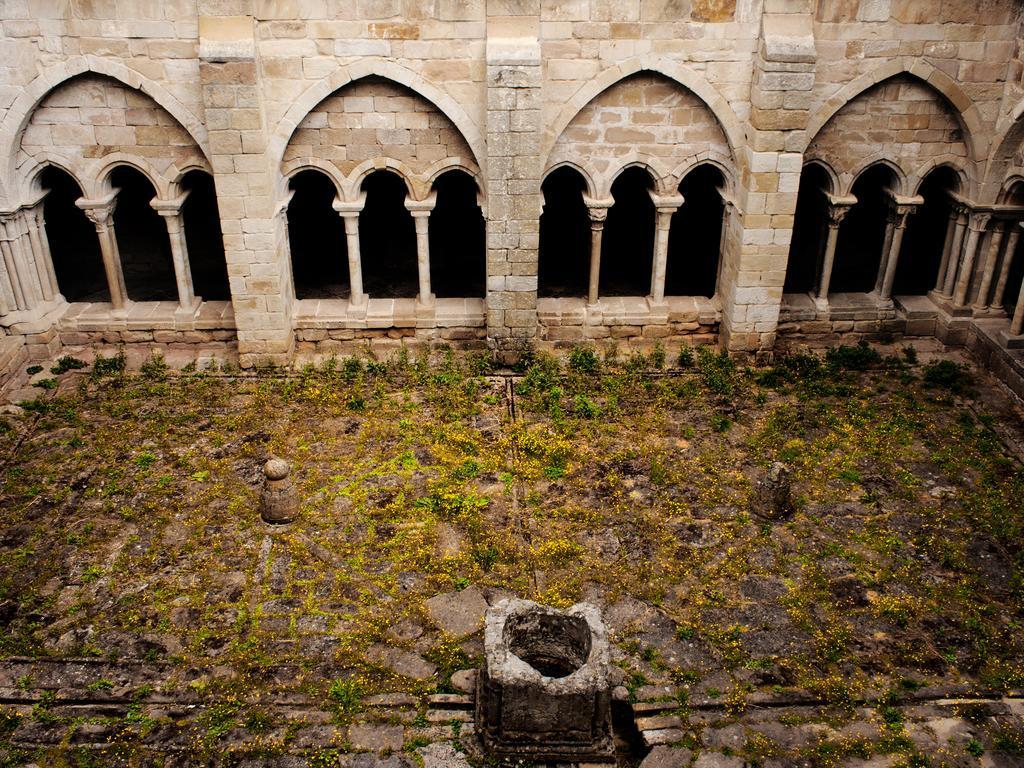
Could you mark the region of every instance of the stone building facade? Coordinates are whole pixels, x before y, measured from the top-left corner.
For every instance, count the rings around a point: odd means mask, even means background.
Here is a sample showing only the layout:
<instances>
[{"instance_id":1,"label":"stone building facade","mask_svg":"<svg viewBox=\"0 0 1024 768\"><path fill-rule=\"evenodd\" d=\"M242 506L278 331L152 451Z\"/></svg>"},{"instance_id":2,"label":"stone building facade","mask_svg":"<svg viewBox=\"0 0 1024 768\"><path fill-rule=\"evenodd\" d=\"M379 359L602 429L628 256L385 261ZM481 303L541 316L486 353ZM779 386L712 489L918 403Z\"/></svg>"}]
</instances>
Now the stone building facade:
<instances>
[{"instance_id":1,"label":"stone building facade","mask_svg":"<svg viewBox=\"0 0 1024 768\"><path fill-rule=\"evenodd\" d=\"M630 344L717 343L736 353L769 354L781 338L837 339L876 335L934 335L953 344L984 337L995 351L1023 346L1024 101L1021 6L1012 0L0 0L0 364L7 370L81 344L202 345L247 364L290 362L296 354L443 344L487 346L511 356L527 342L556 345L608 339Z\"/></svg>"}]
</instances>

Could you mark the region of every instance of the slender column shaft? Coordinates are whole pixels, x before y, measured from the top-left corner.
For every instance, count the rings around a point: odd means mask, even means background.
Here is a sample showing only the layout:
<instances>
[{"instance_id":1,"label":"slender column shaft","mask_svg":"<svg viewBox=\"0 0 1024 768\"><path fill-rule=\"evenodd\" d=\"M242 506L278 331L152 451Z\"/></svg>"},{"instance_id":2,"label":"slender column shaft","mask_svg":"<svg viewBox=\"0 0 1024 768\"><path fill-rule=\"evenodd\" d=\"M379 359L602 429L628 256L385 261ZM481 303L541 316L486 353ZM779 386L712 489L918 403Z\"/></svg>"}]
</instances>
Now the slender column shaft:
<instances>
[{"instance_id":1,"label":"slender column shaft","mask_svg":"<svg viewBox=\"0 0 1024 768\"><path fill-rule=\"evenodd\" d=\"M436 193L432 193L422 200L406 199L405 206L414 219L416 235L418 278L419 288L418 299L421 305L429 305L433 303L434 299L431 288L431 261L429 241L429 217L436 204L437 197Z\"/></svg>"},{"instance_id":2,"label":"slender column shaft","mask_svg":"<svg viewBox=\"0 0 1024 768\"><path fill-rule=\"evenodd\" d=\"M959 210L949 262L941 292L942 296L948 299L952 298L957 274L962 256L963 243L967 220L966 209L960 208Z\"/></svg>"},{"instance_id":3,"label":"slender column shaft","mask_svg":"<svg viewBox=\"0 0 1024 768\"><path fill-rule=\"evenodd\" d=\"M44 210L42 205L38 205L35 209L36 229L39 236L45 264L51 280L54 293L60 296L60 291L59 284L57 279L48 237L45 228Z\"/></svg>"},{"instance_id":4,"label":"slender column shaft","mask_svg":"<svg viewBox=\"0 0 1024 768\"><path fill-rule=\"evenodd\" d=\"M38 206L26 213L26 221L30 245L35 257L36 265L39 270L40 282L45 300L49 301L60 296L55 274L48 250L43 246L45 238L41 231L41 213Z\"/></svg>"},{"instance_id":5,"label":"slender column shaft","mask_svg":"<svg viewBox=\"0 0 1024 768\"><path fill-rule=\"evenodd\" d=\"M1005 249L999 277L991 303L992 308L996 310L1002 310L1008 281L1013 264L1021 231L1020 222L1011 222L1010 230Z\"/></svg>"},{"instance_id":6,"label":"slender column shaft","mask_svg":"<svg viewBox=\"0 0 1024 768\"><path fill-rule=\"evenodd\" d=\"M896 227L896 218L891 208L887 215L885 235L880 257L879 268L874 289L876 293L881 294L886 274L888 270L889 258L892 244Z\"/></svg>"},{"instance_id":7,"label":"slender column shaft","mask_svg":"<svg viewBox=\"0 0 1024 768\"><path fill-rule=\"evenodd\" d=\"M884 300L891 299L892 289L898 264L902 242L905 232L908 216L913 212L914 208L910 206L898 206L894 212L894 227L889 250L886 259L884 272L879 296Z\"/></svg>"},{"instance_id":8,"label":"slender column shaft","mask_svg":"<svg viewBox=\"0 0 1024 768\"><path fill-rule=\"evenodd\" d=\"M978 243L982 234L987 226L991 214L974 214L969 229L969 233L960 270L955 287L954 304L958 307L964 307L971 280Z\"/></svg>"},{"instance_id":9,"label":"slender column shaft","mask_svg":"<svg viewBox=\"0 0 1024 768\"><path fill-rule=\"evenodd\" d=\"M827 234L822 261L822 265L816 298L820 301L827 300L834 263L836 249L841 223L850 209L851 205L829 205L828 211Z\"/></svg>"},{"instance_id":10,"label":"slender column shaft","mask_svg":"<svg viewBox=\"0 0 1024 768\"><path fill-rule=\"evenodd\" d=\"M590 243L591 248L590 253L589 279L588 286L588 304L596 304L598 300L600 269L602 241L605 218L596 219L591 218L590 227L591 234Z\"/></svg>"},{"instance_id":11,"label":"slender column shaft","mask_svg":"<svg viewBox=\"0 0 1024 768\"><path fill-rule=\"evenodd\" d=\"M42 284L38 267L27 237L27 232L23 227L24 223L20 215L8 224L12 235L11 244L15 262L20 272L20 279L25 296L29 308L33 307L44 300Z\"/></svg>"},{"instance_id":12,"label":"slender column shaft","mask_svg":"<svg viewBox=\"0 0 1024 768\"><path fill-rule=\"evenodd\" d=\"M98 238L112 304L115 309L122 309L127 306L128 298L113 222L113 213L116 203L116 198L102 205L94 206L81 206L96 228Z\"/></svg>"},{"instance_id":13,"label":"slender column shaft","mask_svg":"<svg viewBox=\"0 0 1024 768\"><path fill-rule=\"evenodd\" d=\"M185 235L180 209L176 210L160 209L159 213L163 218L168 231L180 308L184 310L193 310L197 304L195 295Z\"/></svg>"},{"instance_id":14,"label":"slender column shaft","mask_svg":"<svg viewBox=\"0 0 1024 768\"><path fill-rule=\"evenodd\" d=\"M584 195L583 201L587 208L590 221L590 257L587 301L590 306L598 303L599 293L601 258L604 225L610 208L614 203L613 198L601 199L594 199Z\"/></svg>"},{"instance_id":15,"label":"slender column shaft","mask_svg":"<svg viewBox=\"0 0 1024 768\"><path fill-rule=\"evenodd\" d=\"M1011 324L1010 335L1016 336L1021 335L1024 330L1024 282L1022 282L1021 288L1018 297L1013 318Z\"/></svg>"},{"instance_id":16,"label":"slender column shaft","mask_svg":"<svg viewBox=\"0 0 1024 768\"><path fill-rule=\"evenodd\" d=\"M1006 226L1006 222L998 222L993 229L985 261L979 293L973 306L975 310L984 310L988 308L990 302L989 297L991 286L993 281Z\"/></svg>"},{"instance_id":17,"label":"slender column shaft","mask_svg":"<svg viewBox=\"0 0 1024 768\"><path fill-rule=\"evenodd\" d=\"M950 259L958 215L955 207L951 212L948 221L940 266L934 290L940 292L944 283L946 274L950 264Z\"/></svg>"},{"instance_id":18,"label":"slender column shaft","mask_svg":"<svg viewBox=\"0 0 1024 768\"><path fill-rule=\"evenodd\" d=\"M5 268L12 293L13 303L15 308L20 310L27 309L27 303L25 299L25 294L19 278L16 262L14 256L10 241L0 241L0 253L2 253Z\"/></svg>"},{"instance_id":19,"label":"slender column shaft","mask_svg":"<svg viewBox=\"0 0 1024 768\"><path fill-rule=\"evenodd\" d=\"M412 211L416 232L417 256L419 284L419 301L423 304L433 303L433 296L431 290L429 241L429 217L430 211Z\"/></svg>"},{"instance_id":20,"label":"slender column shaft","mask_svg":"<svg viewBox=\"0 0 1024 768\"><path fill-rule=\"evenodd\" d=\"M359 211L346 211L341 213L344 220L344 226L347 245L350 287L350 303L354 305L361 305L367 300L363 289L359 235Z\"/></svg>"},{"instance_id":21,"label":"slender column shaft","mask_svg":"<svg viewBox=\"0 0 1024 768\"><path fill-rule=\"evenodd\" d=\"M659 208L656 213L656 224L651 289L651 295L653 303L660 303L664 301L667 263L669 232L674 209L667 209Z\"/></svg>"}]
</instances>

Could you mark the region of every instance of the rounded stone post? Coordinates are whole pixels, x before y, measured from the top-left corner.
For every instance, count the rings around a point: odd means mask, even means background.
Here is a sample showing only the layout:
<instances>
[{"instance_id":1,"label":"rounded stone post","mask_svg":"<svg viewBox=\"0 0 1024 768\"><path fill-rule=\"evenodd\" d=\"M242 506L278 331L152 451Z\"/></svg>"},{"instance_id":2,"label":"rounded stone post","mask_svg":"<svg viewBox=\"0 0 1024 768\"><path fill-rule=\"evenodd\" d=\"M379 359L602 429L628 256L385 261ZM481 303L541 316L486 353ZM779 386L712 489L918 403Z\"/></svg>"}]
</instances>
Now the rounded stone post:
<instances>
[{"instance_id":1,"label":"rounded stone post","mask_svg":"<svg viewBox=\"0 0 1024 768\"><path fill-rule=\"evenodd\" d=\"M365 205L366 196L364 192L355 201L345 201L335 200L332 207L343 218L347 247L348 262L350 285L350 306L361 307L367 302L367 296L363 290L359 230L359 216Z\"/></svg>"},{"instance_id":2,"label":"rounded stone post","mask_svg":"<svg viewBox=\"0 0 1024 768\"><path fill-rule=\"evenodd\" d=\"M587 304L592 305L597 303L599 296L599 282L603 229L609 210L614 203L614 199L593 199L584 195L584 202L587 207L590 221L591 236L590 249L590 263L588 281L588 293Z\"/></svg>"},{"instance_id":3,"label":"rounded stone post","mask_svg":"<svg viewBox=\"0 0 1024 768\"><path fill-rule=\"evenodd\" d=\"M271 458L264 466L265 480L261 495L261 517L264 522L271 524L286 524L292 522L298 515L299 503L297 491L294 487L290 478L290 465L285 461L278 458Z\"/></svg>"}]
</instances>

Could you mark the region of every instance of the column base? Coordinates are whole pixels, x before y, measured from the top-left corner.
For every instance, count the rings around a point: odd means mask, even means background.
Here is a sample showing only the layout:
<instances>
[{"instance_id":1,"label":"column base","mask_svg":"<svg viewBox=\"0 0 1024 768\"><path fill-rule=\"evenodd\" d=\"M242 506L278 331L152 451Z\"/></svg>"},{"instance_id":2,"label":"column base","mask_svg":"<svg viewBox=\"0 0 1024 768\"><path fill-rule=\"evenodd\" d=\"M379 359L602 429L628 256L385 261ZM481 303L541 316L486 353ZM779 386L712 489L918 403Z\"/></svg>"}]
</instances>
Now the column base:
<instances>
[{"instance_id":1,"label":"column base","mask_svg":"<svg viewBox=\"0 0 1024 768\"><path fill-rule=\"evenodd\" d=\"M202 301L200 297L193 297L191 304L184 305L180 304L174 313L175 320L183 320L194 319L198 314Z\"/></svg>"},{"instance_id":2,"label":"column base","mask_svg":"<svg viewBox=\"0 0 1024 768\"><path fill-rule=\"evenodd\" d=\"M1011 335L1009 330L1002 330L998 332L997 337L1000 344L1007 349L1024 349L1024 334L1015 335Z\"/></svg>"},{"instance_id":3,"label":"column base","mask_svg":"<svg viewBox=\"0 0 1024 768\"><path fill-rule=\"evenodd\" d=\"M650 320L652 324L659 325L664 325L668 323L669 307L667 302L663 300L657 303L648 295L647 302L648 311L651 316Z\"/></svg>"},{"instance_id":4,"label":"column base","mask_svg":"<svg viewBox=\"0 0 1024 768\"><path fill-rule=\"evenodd\" d=\"M815 308L820 313L828 313L830 308L828 297L820 297L811 295Z\"/></svg>"},{"instance_id":5,"label":"column base","mask_svg":"<svg viewBox=\"0 0 1024 768\"><path fill-rule=\"evenodd\" d=\"M967 306L957 306L951 297L946 297L939 294L933 299L939 309L949 316L956 318L969 318L973 316L973 311L971 307Z\"/></svg>"},{"instance_id":6,"label":"column base","mask_svg":"<svg viewBox=\"0 0 1024 768\"><path fill-rule=\"evenodd\" d=\"M358 302L350 298L347 307L347 315L355 319L362 319L366 316L368 305L368 296L364 294Z\"/></svg>"},{"instance_id":7,"label":"column base","mask_svg":"<svg viewBox=\"0 0 1024 768\"><path fill-rule=\"evenodd\" d=\"M983 306L973 305L971 308L973 317L981 319L1001 319L1007 317L1005 310L1001 307Z\"/></svg>"},{"instance_id":8,"label":"column base","mask_svg":"<svg viewBox=\"0 0 1024 768\"><path fill-rule=\"evenodd\" d=\"M430 328L434 327L436 318L436 297L432 294L427 302L422 302L419 296L415 299L414 312L417 328Z\"/></svg>"}]
</instances>

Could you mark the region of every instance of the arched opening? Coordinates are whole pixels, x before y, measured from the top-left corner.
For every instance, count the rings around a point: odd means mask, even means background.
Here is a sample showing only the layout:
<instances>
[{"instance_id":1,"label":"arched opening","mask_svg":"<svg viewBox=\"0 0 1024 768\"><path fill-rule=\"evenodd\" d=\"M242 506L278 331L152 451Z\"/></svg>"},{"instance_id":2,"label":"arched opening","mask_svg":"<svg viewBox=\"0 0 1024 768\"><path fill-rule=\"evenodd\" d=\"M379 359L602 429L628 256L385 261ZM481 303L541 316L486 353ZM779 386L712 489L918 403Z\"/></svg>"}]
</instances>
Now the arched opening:
<instances>
[{"instance_id":1,"label":"arched opening","mask_svg":"<svg viewBox=\"0 0 1024 768\"><path fill-rule=\"evenodd\" d=\"M167 228L162 216L153 209L150 203L156 195L153 185L139 170L128 166L120 166L111 173L110 183L118 192L113 216L116 236L128 298L134 301L178 301L177 287Z\"/></svg>"},{"instance_id":2,"label":"arched opening","mask_svg":"<svg viewBox=\"0 0 1024 768\"><path fill-rule=\"evenodd\" d=\"M538 295L544 297L586 297L588 289L591 235L589 214L583 197L587 187L583 176L574 168L563 166L549 173L542 185L544 205L539 224Z\"/></svg>"},{"instance_id":3,"label":"arched opening","mask_svg":"<svg viewBox=\"0 0 1024 768\"><path fill-rule=\"evenodd\" d=\"M216 193L213 178L203 171L195 170L186 174L181 182L181 187L187 194L182 210L183 225L195 294L205 300L229 300L230 292Z\"/></svg>"},{"instance_id":4,"label":"arched opening","mask_svg":"<svg viewBox=\"0 0 1024 768\"><path fill-rule=\"evenodd\" d=\"M418 295L418 274L415 227L411 214L405 207L407 188L402 178L394 173L380 169L372 173L363 181L362 188L366 195L365 206L359 218L361 262L365 292L372 298L410 298Z\"/></svg>"},{"instance_id":5,"label":"arched opening","mask_svg":"<svg viewBox=\"0 0 1024 768\"><path fill-rule=\"evenodd\" d=\"M348 253L343 220L332 207L337 191L331 179L320 170L303 170L290 179L289 188L294 192L287 208L288 235L295 295L297 299L334 298L348 299L349 293Z\"/></svg>"},{"instance_id":6,"label":"arched opening","mask_svg":"<svg viewBox=\"0 0 1024 768\"><path fill-rule=\"evenodd\" d=\"M831 283L831 293L866 293L872 291L878 275L885 235L890 198L887 190L895 188L897 179L893 169L879 163L862 172L853 185L852 193L857 199L840 226Z\"/></svg>"},{"instance_id":7,"label":"arched opening","mask_svg":"<svg viewBox=\"0 0 1024 768\"><path fill-rule=\"evenodd\" d=\"M805 165L801 173L792 237L783 292L790 293L807 293L816 290L827 233L828 219L828 203L825 192L831 189L831 181L827 171L815 162Z\"/></svg>"},{"instance_id":8,"label":"arched opening","mask_svg":"<svg viewBox=\"0 0 1024 768\"><path fill-rule=\"evenodd\" d=\"M630 167L623 171L612 185L611 192L615 202L609 210L603 235L599 290L601 296L645 296L650 293L654 242L655 208L649 192L653 189L653 181L646 168Z\"/></svg>"},{"instance_id":9,"label":"arched opening","mask_svg":"<svg viewBox=\"0 0 1024 768\"><path fill-rule=\"evenodd\" d=\"M685 202L672 216L668 246L665 294L672 296L697 296L712 297L716 293L724 208L720 190L724 187L725 180L719 168L706 164L697 167L686 175L679 188Z\"/></svg>"},{"instance_id":10,"label":"arched opening","mask_svg":"<svg viewBox=\"0 0 1024 768\"><path fill-rule=\"evenodd\" d=\"M485 296L485 222L477 200L477 186L472 177L464 171L453 170L444 173L435 181L436 203L429 219L429 240L431 289L438 298L481 297Z\"/></svg>"},{"instance_id":11,"label":"arched opening","mask_svg":"<svg viewBox=\"0 0 1024 768\"><path fill-rule=\"evenodd\" d=\"M938 277L952 205L950 194L959 188L959 178L951 168L943 166L933 170L925 177L917 192L925 201L908 219L894 279L893 293L897 295L924 295L934 288Z\"/></svg>"},{"instance_id":12,"label":"arched opening","mask_svg":"<svg viewBox=\"0 0 1024 768\"><path fill-rule=\"evenodd\" d=\"M74 202L83 196L78 183L66 172L53 166L48 166L41 172L40 183L47 192L43 205L44 227L60 292L68 302L110 302L110 295L95 226Z\"/></svg>"}]
</instances>

